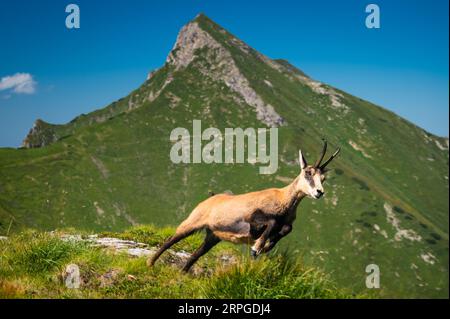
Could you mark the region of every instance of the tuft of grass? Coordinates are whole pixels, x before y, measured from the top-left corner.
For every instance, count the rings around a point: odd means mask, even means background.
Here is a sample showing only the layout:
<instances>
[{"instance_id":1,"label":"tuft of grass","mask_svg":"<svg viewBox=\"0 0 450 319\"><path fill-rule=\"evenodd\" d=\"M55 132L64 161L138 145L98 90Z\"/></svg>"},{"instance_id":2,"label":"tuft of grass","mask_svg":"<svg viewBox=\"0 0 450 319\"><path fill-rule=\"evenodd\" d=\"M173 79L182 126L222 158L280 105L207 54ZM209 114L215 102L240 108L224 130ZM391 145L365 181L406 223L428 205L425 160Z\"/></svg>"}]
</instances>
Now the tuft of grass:
<instances>
[{"instance_id":1,"label":"tuft of grass","mask_svg":"<svg viewBox=\"0 0 450 319\"><path fill-rule=\"evenodd\" d=\"M229 269L220 272L211 279L207 284L204 291L206 298L244 298L259 299L272 298L276 299L289 298L303 299L346 298L350 296L336 287L328 277L327 275L317 269L309 267L305 267L300 260L292 258L286 252L272 256L263 256L257 260L251 260L244 258L238 263Z\"/></svg>"},{"instance_id":2,"label":"tuft of grass","mask_svg":"<svg viewBox=\"0 0 450 319\"><path fill-rule=\"evenodd\" d=\"M30 275L48 272L60 267L71 257L85 249L85 244L77 242L67 241L63 241L54 234L45 233L41 233L33 231L25 231L11 240L5 241L1 244L1 254L0 263L2 271L14 270L15 274L22 273Z\"/></svg>"}]
</instances>

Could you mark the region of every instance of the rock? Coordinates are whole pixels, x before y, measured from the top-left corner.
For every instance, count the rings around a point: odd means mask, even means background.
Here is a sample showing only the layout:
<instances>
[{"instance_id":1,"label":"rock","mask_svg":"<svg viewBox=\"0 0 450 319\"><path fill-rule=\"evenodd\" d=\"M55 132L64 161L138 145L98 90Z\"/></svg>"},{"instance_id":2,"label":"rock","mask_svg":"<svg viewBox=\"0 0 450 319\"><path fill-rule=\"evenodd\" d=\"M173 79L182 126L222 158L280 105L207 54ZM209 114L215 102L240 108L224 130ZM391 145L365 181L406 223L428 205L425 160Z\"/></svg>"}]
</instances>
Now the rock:
<instances>
[{"instance_id":1,"label":"rock","mask_svg":"<svg viewBox=\"0 0 450 319\"><path fill-rule=\"evenodd\" d=\"M184 251L176 252L171 249L167 250L165 255L162 260L165 260L171 264L175 265L178 267L182 267L188 259L190 256L190 254Z\"/></svg>"},{"instance_id":2,"label":"rock","mask_svg":"<svg viewBox=\"0 0 450 319\"><path fill-rule=\"evenodd\" d=\"M64 234L60 236L61 240L66 241L81 241L83 240L81 235Z\"/></svg>"},{"instance_id":3,"label":"rock","mask_svg":"<svg viewBox=\"0 0 450 319\"><path fill-rule=\"evenodd\" d=\"M52 128L52 125L40 119L38 119L34 122L33 126L22 143L22 147L29 148L37 148L45 146L55 142L58 138Z\"/></svg>"},{"instance_id":4,"label":"rock","mask_svg":"<svg viewBox=\"0 0 450 319\"><path fill-rule=\"evenodd\" d=\"M159 69L155 69L155 70L150 71L148 74L146 79L147 81L150 80Z\"/></svg>"},{"instance_id":5,"label":"rock","mask_svg":"<svg viewBox=\"0 0 450 319\"><path fill-rule=\"evenodd\" d=\"M99 277L100 284L100 288L103 288L108 287L113 285L121 272L121 270L117 269L112 269Z\"/></svg>"},{"instance_id":6,"label":"rock","mask_svg":"<svg viewBox=\"0 0 450 319\"><path fill-rule=\"evenodd\" d=\"M76 289L80 288L81 283L80 276L80 272L79 268L77 264L70 264L68 265L67 265L65 270L63 274L63 279L65 284L67 288L72 289Z\"/></svg>"},{"instance_id":7,"label":"rock","mask_svg":"<svg viewBox=\"0 0 450 319\"><path fill-rule=\"evenodd\" d=\"M150 256L156 252L156 249L135 248L134 248L128 248L127 251L128 255L135 257L139 257Z\"/></svg>"},{"instance_id":8,"label":"rock","mask_svg":"<svg viewBox=\"0 0 450 319\"><path fill-rule=\"evenodd\" d=\"M112 248L118 250L120 250L132 248L143 248L147 247L147 245L143 243L136 242L129 240L124 240L116 238L104 237L102 238L97 238L89 241L91 241L93 245L93 246L97 246L105 248Z\"/></svg>"},{"instance_id":9,"label":"rock","mask_svg":"<svg viewBox=\"0 0 450 319\"><path fill-rule=\"evenodd\" d=\"M112 237L99 237L96 234L88 236L84 238L80 235L74 234L58 234L63 241L83 241L89 244L90 246L108 249L114 253L124 253L131 257L137 258L144 257L151 257L158 249L158 247L150 247L146 244L130 240L126 240ZM191 254L183 250L179 251L168 249L162 257L161 260L165 263L171 264L179 268L183 267L187 260L190 258ZM237 261L236 256L225 254L219 257L221 264L223 265L235 264ZM111 284L107 281L116 275L114 271L111 271L101 276L102 285L107 286ZM203 273L205 270L198 266L194 265L192 272L195 274ZM65 272L63 276L64 280L68 276Z\"/></svg>"},{"instance_id":10,"label":"rock","mask_svg":"<svg viewBox=\"0 0 450 319\"><path fill-rule=\"evenodd\" d=\"M133 281L138 279L134 276L130 274L128 274L127 277L128 280Z\"/></svg>"},{"instance_id":11,"label":"rock","mask_svg":"<svg viewBox=\"0 0 450 319\"><path fill-rule=\"evenodd\" d=\"M0 236L0 240L6 240L9 238L5 236Z\"/></svg>"},{"instance_id":12,"label":"rock","mask_svg":"<svg viewBox=\"0 0 450 319\"><path fill-rule=\"evenodd\" d=\"M184 251L177 252L173 252L173 250L171 253L178 257L178 258L186 260L191 256L191 254Z\"/></svg>"}]
</instances>

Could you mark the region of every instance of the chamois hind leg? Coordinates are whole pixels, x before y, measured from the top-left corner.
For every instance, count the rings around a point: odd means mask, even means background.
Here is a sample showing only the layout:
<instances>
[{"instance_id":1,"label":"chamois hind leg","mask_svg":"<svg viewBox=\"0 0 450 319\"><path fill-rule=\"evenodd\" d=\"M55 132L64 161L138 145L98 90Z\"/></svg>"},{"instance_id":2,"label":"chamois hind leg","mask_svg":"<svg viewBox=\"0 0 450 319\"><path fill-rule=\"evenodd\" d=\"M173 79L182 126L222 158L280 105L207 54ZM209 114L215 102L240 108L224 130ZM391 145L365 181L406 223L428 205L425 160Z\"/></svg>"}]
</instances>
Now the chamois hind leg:
<instances>
[{"instance_id":1,"label":"chamois hind leg","mask_svg":"<svg viewBox=\"0 0 450 319\"><path fill-rule=\"evenodd\" d=\"M186 263L182 270L187 273L192 266L199 258L205 254L213 247L222 240L217 237L208 229L206 231L206 235L205 239L203 243L191 256Z\"/></svg>"},{"instance_id":2,"label":"chamois hind leg","mask_svg":"<svg viewBox=\"0 0 450 319\"><path fill-rule=\"evenodd\" d=\"M171 237L165 242L162 245L158 250L147 262L148 266L153 266L156 261L164 251L170 248L170 247L178 242L183 239L189 236L195 232L200 229L195 228L185 229L185 227L179 227L174 235Z\"/></svg>"}]
</instances>

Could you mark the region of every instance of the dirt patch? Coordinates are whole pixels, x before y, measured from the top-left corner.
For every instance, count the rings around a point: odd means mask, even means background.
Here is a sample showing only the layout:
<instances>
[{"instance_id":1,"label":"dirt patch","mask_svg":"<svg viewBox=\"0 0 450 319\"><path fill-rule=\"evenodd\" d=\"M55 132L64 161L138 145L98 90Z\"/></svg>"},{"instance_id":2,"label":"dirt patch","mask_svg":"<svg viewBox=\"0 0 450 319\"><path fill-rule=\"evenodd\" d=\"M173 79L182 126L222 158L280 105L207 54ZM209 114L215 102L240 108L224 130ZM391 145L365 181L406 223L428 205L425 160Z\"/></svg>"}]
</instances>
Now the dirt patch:
<instances>
[{"instance_id":1,"label":"dirt patch","mask_svg":"<svg viewBox=\"0 0 450 319\"><path fill-rule=\"evenodd\" d=\"M395 213L392 207L387 203L384 204L384 209L386 213L386 217L388 222L393 226L396 231L395 235L394 236L394 240L399 241L403 239L407 239L411 241L421 241L422 237L416 233L416 232L411 229L402 229L400 226L400 221L395 214Z\"/></svg>"},{"instance_id":2,"label":"dirt patch","mask_svg":"<svg viewBox=\"0 0 450 319\"><path fill-rule=\"evenodd\" d=\"M366 153L366 151L360 146L353 141L351 140L348 142L350 146L352 146L353 149L357 151L361 152L362 155L367 158L372 158L372 156Z\"/></svg>"},{"instance_id":3,"label":"dirt patch","mask_svg":"<svg viewBox=\"0 0 450 319\"><path fill-rule=\"evenodd\" d=\"M101 160L91 155L91 159L92 161L95 165L101 174L105 179L109 177L109 171Z\"/></svg>"}]
</instances>

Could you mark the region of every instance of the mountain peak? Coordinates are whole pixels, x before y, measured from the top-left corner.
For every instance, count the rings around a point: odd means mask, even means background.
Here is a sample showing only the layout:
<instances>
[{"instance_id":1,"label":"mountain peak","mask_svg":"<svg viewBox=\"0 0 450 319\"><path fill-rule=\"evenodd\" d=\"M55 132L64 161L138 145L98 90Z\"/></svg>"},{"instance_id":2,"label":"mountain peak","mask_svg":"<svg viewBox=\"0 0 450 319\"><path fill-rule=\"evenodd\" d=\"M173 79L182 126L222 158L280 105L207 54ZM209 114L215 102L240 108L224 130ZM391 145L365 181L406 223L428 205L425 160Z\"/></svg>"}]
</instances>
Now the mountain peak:
<instances>
[{"instance_id":1,"label":"mountain peak","mask_svg":"<svg viewBox=\"0 0 450 319\"><path fill-rule=\"evenodd\" d=\"M186 66L191 63L195 56L195 51L206 46L213 46L214 41L208 34L199 27L197 18L184 25L181 29L178 35L175 43L166 60L166 63L174 65L178 69Z\"/></svg>"},{"instance_id":2,"label":"mountain peak","mask_svg":"<svg viewBox=\"0 0 450 319\"><path fill-rule=\"evenodd\" d=\"M236 57L230 51L231 47L238 48L242 54L248 55L251 49L250 47L230 34L224 29L202 14L200 14L193 20L183 26L178 35L173 48L166 59L166 63L172 66L177 70L184 69L194 61L198 56L202 55L202 58L207 61L207 65L200 62L194 65L204 76L223 83L242 98L245 103L253 107L256 112L258 120L270 127L274 127L282 125L286 122L275 110L273 106L265 102L252 87L249 80L244 75L240 68L235 61Z\"/></svg>"},{"instance_id":3,"label":"mountain peak","mask_svg":"<svg viewBox=\"0 0 450 319\"><path fill-rule=\"evenodd\" d=\"M206 16L203 12L199 12L201 13L198 13L192 21L199 21L207 19L208 20L212 20Z\"/></svg>"},{"instance_id":4,"label":"mountain peak","mask_svg":"<svg viewBox=\"0 0 450 319\"><path fill-rule=\"evenodd\" d=\"M199 13L196 17L181 28L178 35L175 43L167 58L166 63L175 64L177 68L181 67L185 67L194 59L196 50L206 47L216 49L219 47L219 43L215 40L213 35L207 30L216 30L222 33L227 33L226 30L202 13Z\"/></svg>"},{"instance_id":5,"label":"mountain peak","mask_svg":"<svg viewBox=\"0 0 450 319\"><path fill-rule=\"evenodd\" d=\"M199 12L201 13L197 14L193 20L190 21L192 22L196 22L200 24L208 24L213 27L223 29L220 25L204 14L205 13Z\"/></svg>"}]
</instances>

